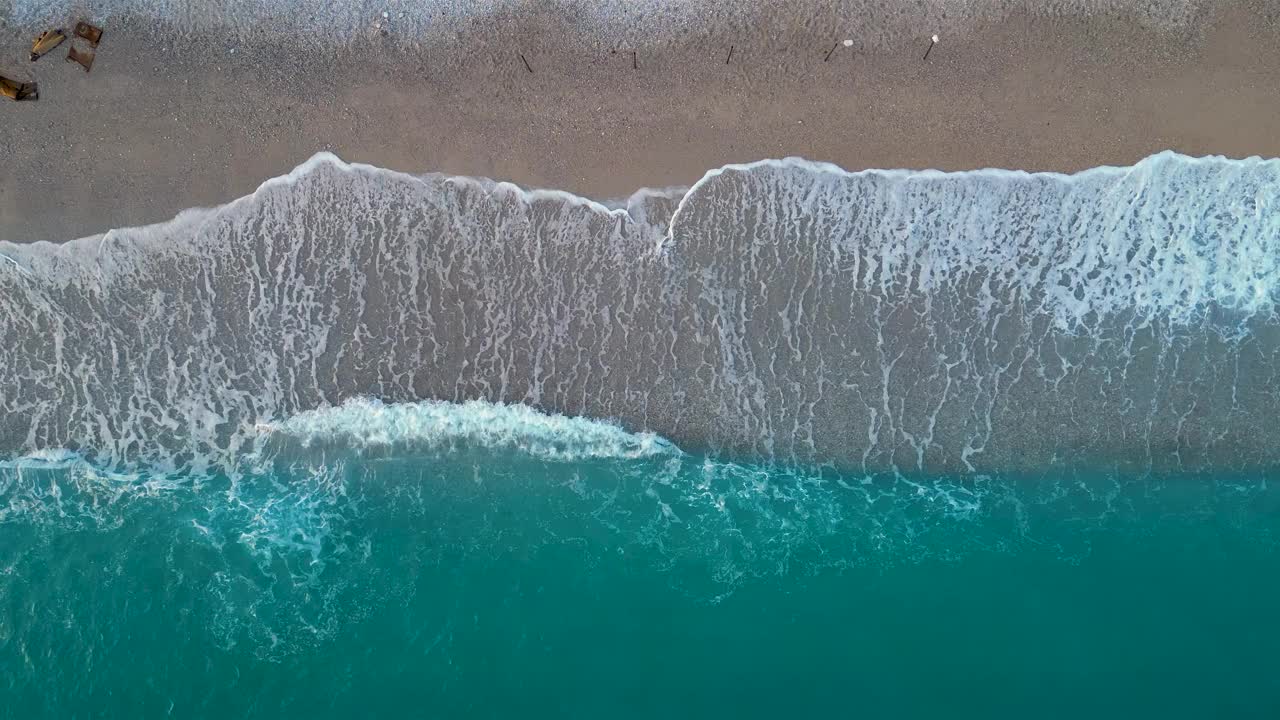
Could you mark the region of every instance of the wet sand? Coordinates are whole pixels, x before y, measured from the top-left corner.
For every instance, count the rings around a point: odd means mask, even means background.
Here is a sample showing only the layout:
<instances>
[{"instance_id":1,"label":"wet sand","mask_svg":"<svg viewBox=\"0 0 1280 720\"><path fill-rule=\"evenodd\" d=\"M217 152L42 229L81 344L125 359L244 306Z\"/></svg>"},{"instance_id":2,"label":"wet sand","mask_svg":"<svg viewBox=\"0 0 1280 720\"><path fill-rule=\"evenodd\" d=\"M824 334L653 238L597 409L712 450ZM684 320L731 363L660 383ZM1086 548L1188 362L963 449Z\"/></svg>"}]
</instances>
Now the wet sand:
<instances>
[{"instance_id":1,"label":"wet sand","mask_svg":"<svg viewBox=\"0 0 1280 720\"><path fill-rule=\"evenodd\" d=\"M723 163L796 155L856 169L870 167L962 169L988 166L1061 171L1130 163L1165 148L1193 155L1280 156L1280 54L1273 52L1279 32L1271 2L1246 10L1234 2L1191 31L1155 32L1126 17L1061 20L1019 18L943 39L924 62L927 32L889 48L840 47L823 59L842 36L812 24L758 24L759 31L700 30L645 46L613 47L575 32L571 18L546 12L479 22L444 45L419 45L371 32L368 45L335 51L266 30L249 40L207 33L177 42L170 30L142 20L109 22L91 74L65 61L64 47L35 64L25 62L29 32L0 27L0 69L41 84L38 103L0 103L6 169L0 176L0 240L57 241L168 219L185 208L228 202L324 149L350 160L406 171L480 175L606 199L622 197L643 186L686 185Z\"/></svg>"}]
</instances>

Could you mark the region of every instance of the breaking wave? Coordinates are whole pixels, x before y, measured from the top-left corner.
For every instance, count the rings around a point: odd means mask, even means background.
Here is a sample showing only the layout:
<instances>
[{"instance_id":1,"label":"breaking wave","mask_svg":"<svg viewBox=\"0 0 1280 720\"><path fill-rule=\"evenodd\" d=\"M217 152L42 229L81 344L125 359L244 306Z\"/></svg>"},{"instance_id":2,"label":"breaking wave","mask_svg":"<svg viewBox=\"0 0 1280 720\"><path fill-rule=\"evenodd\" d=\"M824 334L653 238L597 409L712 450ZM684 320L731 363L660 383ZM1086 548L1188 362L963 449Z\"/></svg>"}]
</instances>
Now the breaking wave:
<instances>
[{"instance_id":1,"label":"breaking wave","mask_svg":"<svg viewBox=\"0 0 1280 720\"><path fill-rule=\"evenodd\" d=\"M120 230L60 245L0 245L0 340L10 351L0 367L0 450L14 456L64 446L106 467L142 466L195 471L226 466L257 443L262 425L327 421L305 413L364 397L387 403L482 401L615 421L627 430L656 433L687 449L891 474L1011 472L1086 464L1135 471L1248 470L1276 462L1277 282L1280 278L1280 161L1185 157L1166 152L1125 168L1098 168L1071 176L991 170L958 173L845 170L791 158L713 170L687 191L643 191L618 208L562 193L457 177L404 175L321 155L226 207L188 212L163 225ZM366 402L336 412L381 413L405 423L436 405L393 409ZM514 441L556 447L536 433Z\"/></svg>"},{"instance_id":2,"label":"breaking wave","mask_svg":"<svg viewBox=\"0 0 1280 720\"><path fill-rule=\"evenodd\" d=\"M425 593L447 597L461 567L473 573L520 558L555 556L572 568L623 567L656 576L696 603L716 603L745 585L787 578L796 587L822 572L960 560L976 553L1036 552L1069 564L1089 556L1094 538L1135 536L1184 526L1198 533L1209 516L1215 532L1266 552L1275 548L1276 484L1264 474L1140 480L1104 474L1042 473L1025 477L900 476L876 479L826 468L783 467L689 454L651 434L625 432L613 424L477 402L388 405L358 398L335 408L306 411L259 429L259 440L229 467L207 472L150 468L121 471L67 450L48 450L0 462L0 597L17 597L53 558L87 563L111 597L132 597L141 581L165 608L189 608L198 633L223 650L238 648L265 660L281 660L330 641L352 624ZM80 573L64 572L19 629L26 642L40 646L42 625L62 627L84 645L96 642L92 613L75 603ZM146 618L145 605L119 609Z\"/></svg>"},{"instance_id":3,"label":"breaking wave","mask_svg":"<svg viewBox=\"0 0 1280 720\"><path fill-rule=\"evenodd\" d=\"M464 403L426 402L388 406L378 401L360 398L347 401L339 407L303 412L277 424L265 425L259 429L295 438L303 448L340 446L364 451L388 451L400 453L451 452L471 448L516 450L543 459L569 462L587 459L617 459L647 457L675 452L674 446L651 433L628 433L617 426L592 420L544 414L525 406L506 406L474 401Z\"/></svg>"}]
</instances>

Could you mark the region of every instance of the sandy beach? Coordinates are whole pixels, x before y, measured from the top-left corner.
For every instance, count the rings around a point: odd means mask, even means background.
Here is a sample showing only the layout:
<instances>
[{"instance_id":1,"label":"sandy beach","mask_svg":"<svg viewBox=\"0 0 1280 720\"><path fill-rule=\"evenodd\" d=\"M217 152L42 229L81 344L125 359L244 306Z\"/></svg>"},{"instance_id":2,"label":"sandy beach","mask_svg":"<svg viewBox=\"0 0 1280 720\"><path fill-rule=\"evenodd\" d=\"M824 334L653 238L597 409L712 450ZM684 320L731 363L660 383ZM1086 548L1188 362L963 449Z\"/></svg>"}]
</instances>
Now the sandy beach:
<instances>
[{"instance_id":1,"label":"sandy beach","mask_svg":"<svg viewBox=\"0 0 1280 720\"><path fill-rule=\"evenodd\" d=\"M847 167L1009 168L1072 171L1098 165L1128 164L1165 148L1193 155L1280 156L1280 56L1273 51L1278 26L1272 2L1249 7L1227 2L1192 29L1162 32L1123 16L1064 19L1021 17L943 38L924 61L929 32L872 48L857 37L849 48L827 23L773 16L738 29L699 28L646 45L614 47L577 31L572 18L556 10L474 22L444 45L406 42L391 33L371 32L366 43L331 51L311 40L264 30L251 36L204 32L194 35L145 20L104 22L105 35L91 74L65 61L62 47L36 64L25 62L31 36L26 28L0 27L0 70L40 81L40 101L0 104L0 130L5 142L5 171L0 176L0 240L57 241L168 219L185 208L226 203L325 149L349 160L406 171L477 175L611 199L645 186L686 185L723 163L792 155Z\"/></svg>"}]
</instances>

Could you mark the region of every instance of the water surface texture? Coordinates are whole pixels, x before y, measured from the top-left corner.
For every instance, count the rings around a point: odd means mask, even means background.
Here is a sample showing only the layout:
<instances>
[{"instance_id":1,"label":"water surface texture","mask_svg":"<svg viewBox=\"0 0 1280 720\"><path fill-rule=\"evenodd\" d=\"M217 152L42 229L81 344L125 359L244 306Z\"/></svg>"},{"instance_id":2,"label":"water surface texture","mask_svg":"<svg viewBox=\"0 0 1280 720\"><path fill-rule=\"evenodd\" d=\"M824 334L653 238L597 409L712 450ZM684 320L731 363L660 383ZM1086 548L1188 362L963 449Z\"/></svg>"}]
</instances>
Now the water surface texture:
<instances>
[{"instance_id":1,"label":"water surface texture","mask_svg":"<svg viewBox=\"0 0 1280 720\"><path fill-rule=\"evenodd\" d=\"M617 210L570 195L449 177L416 178L321 156L232 205L63 245L0 245L0 343L16 352L0 369L0 448L29 451L63 446L111 461L185 465L234 456L263 423L363 395L389 402L480 399L620 422L629 429L656 431L684 447L877 472L993 472L1057 467L1083 461L1136 471L1257 468L1276 462L1277 284L1280 279L1280 161L1191 159L1166 152L1129 168L1101 168L1072 176L1002 172L853 172L793 159L713 170L688 191L640 192Z\"/></svg>"},{"instance_id":2,"label":"water surface texture","mask_svg":"<svg viewBox=\"0 0 1280 720\"><path fill-rule=\"evenodd\" d=\"M795 159L719 168L688 190L643 191L616 205L467 178L402 175L321 155L235 204L60 245L0 245L0 624L0 716L7 717L691 716L1273 717L1280 710L1277 449L1279 161L1189 158L1165 152L1133 166L1078 173L847 171Z\"/></svg>"}]
</instances>

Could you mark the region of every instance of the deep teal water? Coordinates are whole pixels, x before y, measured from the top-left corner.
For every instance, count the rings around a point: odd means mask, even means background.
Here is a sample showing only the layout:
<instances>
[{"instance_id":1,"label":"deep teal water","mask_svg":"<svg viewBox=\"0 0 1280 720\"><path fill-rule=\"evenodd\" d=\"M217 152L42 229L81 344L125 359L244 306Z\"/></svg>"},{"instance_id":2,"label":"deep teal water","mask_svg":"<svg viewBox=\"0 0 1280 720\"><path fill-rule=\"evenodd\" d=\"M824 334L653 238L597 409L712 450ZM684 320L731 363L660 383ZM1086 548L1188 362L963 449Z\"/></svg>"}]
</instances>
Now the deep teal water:
<instances>
[{"instance_id":1,"label":"deep teal water","mask_svg":"<svg viewBox=\"0 0 1280 720\"><path fill-rule=\"evenodd\" d=\"M0 471L0 706L9 718L137 717L1276 717L1280 695L1275 648L1280 647L1279 496L1269 477L1114 477L1102 473L992 479L876 478L717 461L664 446L638 457L578 457L567 442L559 459L508 448L465 447L367 452L318 447L280 452L234 471L205 475L106 474L74 456L9 462Z\"/></svg>"}]
</instances>

